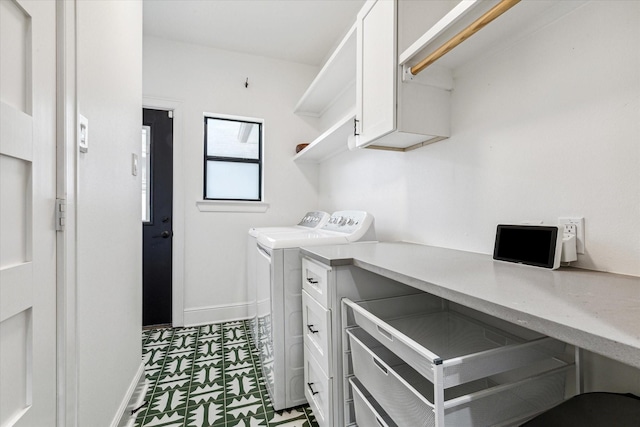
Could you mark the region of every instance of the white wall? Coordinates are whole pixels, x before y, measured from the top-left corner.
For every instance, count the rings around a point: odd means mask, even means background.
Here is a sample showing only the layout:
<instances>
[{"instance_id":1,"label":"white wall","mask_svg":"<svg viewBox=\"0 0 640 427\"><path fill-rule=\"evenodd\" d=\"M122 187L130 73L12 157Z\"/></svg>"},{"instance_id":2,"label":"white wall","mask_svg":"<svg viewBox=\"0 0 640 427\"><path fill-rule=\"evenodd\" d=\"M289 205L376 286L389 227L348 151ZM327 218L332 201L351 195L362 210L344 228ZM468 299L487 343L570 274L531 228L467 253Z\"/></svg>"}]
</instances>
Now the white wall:
<instances>
[{"instance_id":1,"label":"white wall","mask_svg":"<svg viewBox=\"0 0 640 427\"><path fill-rule=\"evenodd\" d=\"M380 240L400 239L482 253L492 253L496 223L541 220L554 224L559 216L584 216L586 223L586 254L579 256L578 267L639 276L640 272L640 29L640 2L592 2L513 47L460 70L455 77L452 113L452 135L450 139L406 153L363 150L338 156L320 166L320 207L331 210L354 205L373 213ZM588 355L589 389L616 389L640 392L640 375L637 370L622 368L599 357Z\"/></svg>"},{"instance_id":2,"label":"white wall","mask_svg":"<svg viewBox=\"0 0 640 427\"><path fill-rule=\"evenodd\" d=\"M496 223L536 220L555 223L560 216L584 216L586 223L586 254L579 257L578 267L640 276L640 57L639 2L592 2L512 47L456 73L452 103L452 136L448 140L406 153L399 153L364 150L335 157L320 168L320 206L329 210L357 204L375 214L377 229L382 239L402 239L482 253L492 253Z\"/></svg>"},{"instance_id":3,"label":"white wall","mask_svg":"<svg viewBox=\"0 0 640 427\"><path fill-rule=\"evenodd\" d=\"M177 102L181 104L183 133L174 137L182 145L183 162L173 165L182 170L184 187L174 189L182 194L185 206L174 206L174 210L183 210L185 221L185 234L174 239L184 237L184 292L185 324L221 321L246 317L246 278L245 269L247 229L252 226L289 225L297 222L306 211L317 209L317 167L312 165L298 165L292 162L296 144L309 141L316 133L314 120L293 115L294 106L318 70L314 67L149 37L144 37L143 90L145 99L161 98ZM266 213L200 212L196 206L203 196L203 112L234 115L264 119L265 175L265 201L271 205ZM243 86L248 76L249 88Z\"/></svg>"},{"instance_id":4,"label":"white wall","mask_svg":"<svg viewBox=\"0 0 640 427\"><path fill-rule=\"evenodd\" d=\"M131 175L131 153L140 155L142 88L141 76L142 56L142 4L138 1L115 2L86 0L77 2L78 34L77 67L79 112L89 120L89 152L79 156L77 203L77 328L79 391L79 426L107 426L111 424L141 364L141 233L140 176Z\"/></svg>"}]
</instances>

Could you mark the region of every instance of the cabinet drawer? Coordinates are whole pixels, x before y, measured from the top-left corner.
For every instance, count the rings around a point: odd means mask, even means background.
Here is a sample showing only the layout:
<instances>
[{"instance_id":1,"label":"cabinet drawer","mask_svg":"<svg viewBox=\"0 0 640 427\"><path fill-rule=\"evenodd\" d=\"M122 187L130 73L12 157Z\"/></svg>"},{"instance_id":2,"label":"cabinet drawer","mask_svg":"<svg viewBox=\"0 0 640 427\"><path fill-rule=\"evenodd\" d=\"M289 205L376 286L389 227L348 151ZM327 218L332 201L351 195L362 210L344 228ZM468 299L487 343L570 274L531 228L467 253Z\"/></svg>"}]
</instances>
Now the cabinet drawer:
<instances>
[{"instance_id":1,"label":"cabinet drawer","mask_svg":"<svg viewBox=\"0 0 640 427\"><path fill-rule=\"evenodd\" d=\"M489 425L528 418L562 401L565 394L565 380L570 365L555 359L549 359L522 369L517 369L508 373L484 378L445 390L443 406L444 418L440 425L448 426ZM348 330L354 375L387 415L399 426L414 427L436 426L434 396L436 390L434 385L360 328Z\"/></svg>"},{"instance_id":2,"label":"cabinet drawer","mask_svg":"<svg viewBox=\"0 0 640 427\"><path fill-rule=\"evenodd\" d=\"M328 309L328 304L329 298L328 294L329 290L328 287L329 273L331 269L308 259L309 258L303 258L302 263L303 289L324 307Z\"/></svg>"},{"instance_id":3,"label":"cabinet drawer","mask_svg":"<svg viewBox=\"0 0 640 427\"><path fill-rule=\"evenodd\" d=\"M346 299L342 301L352 310L354 322L430 381L434 382L435 367L441 365L443 373L439 383L443 388L451 387L560 355L564 352L565 343L546 337L528 341L450 309L438 298L430 294L422 293L413 295L356 303Z\"/></svg>"},{"instance_id":4,"label":"cabinet drawer","mask_svg":"<svg viewBox=\"0 0 640 427\"><path fill-rule=\"evenodd\" d=\"M304 345L304 359L305 395L309 404L320 427L327 427L331 425L333 413L333 401L332 380L325 375L318 363L309 351L308 347Z\"/></svg>"},{"instance_id":5,"label":"cabinet drawer","mask_svg":"<svg viewBox=\"0 0 640 427\"><path fill-rule=\"evenodd\" d=\"M355 419L358 426L371 426L394 427L397 425L395 424L362 386L357 379L351 378L349 381L352 391L355 414Z\"/></svg>"},{"instance_id":6,"label":"cabinet drawer","mask_svg":"<svg viewBox=\"0 0 640 427\"><path fill-rule=\"evenodd\" d=\"M303 289L302 294L303 316L303 328L304 344L316 359L323 371L328 377L332 377L331 362L331 312L323 307Z\"/></svg>"}]
</instances>

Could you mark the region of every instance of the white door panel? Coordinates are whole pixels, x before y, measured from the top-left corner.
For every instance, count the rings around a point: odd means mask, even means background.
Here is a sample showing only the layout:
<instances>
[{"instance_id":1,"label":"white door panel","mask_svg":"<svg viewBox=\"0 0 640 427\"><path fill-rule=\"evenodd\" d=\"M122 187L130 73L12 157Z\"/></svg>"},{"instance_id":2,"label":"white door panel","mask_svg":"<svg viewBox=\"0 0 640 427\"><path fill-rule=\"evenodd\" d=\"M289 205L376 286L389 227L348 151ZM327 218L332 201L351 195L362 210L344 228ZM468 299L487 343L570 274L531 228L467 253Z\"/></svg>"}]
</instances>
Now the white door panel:
<instances>
[{"instance_id":1,"label":"white door panel","mask_svg":"<svg viewBox=\"0 0 640 427\"><path fill-rule=\"evenodd\" d=\"M55 231L52 217L55 198L55 115L56 97L55 50L55 2L12 0L0 0L0 129L0 426L56 426L56 306Z\"/></svg>"},{"instance_id":2,"label":"white door panel","mask_svg":"<svg viewBox=\"0 0 640 427\"><path fill-rule=\"evenodd\" d=\"M1 173L0 188L0 233L2 237L0 244L0 271L12 266L16 266L31 261L28 235L31 231L30 211L31 199L31 161L7 156L0 150L0 169Z\"/></svg>"},{"instance_id":3,"label":"white door panel","mask_svg":"<svg viewBox=\"0 0 640 427\"><path fill-rule=\"evenodd\" d=\"M371 4L369 9L362 9L358 17L356 104L357 118L360 122L360 134L356 145L363 146L396 129L396 32L396 1L380 1Z\"/></svg>"},{"instance_id":4,"label":"white door panel","mask_svg":"<svg viewBox=\"0 0 640 427\"><path fill-rule=\"evenodd\" d=\"M2 54L2 61L0 61L0 87L2 91L2 101L8 104L19 111L30 113L31 99L30 101L31 77L30 69L31 61L31 16L20 3L12 0L1 0L0 5L0 26L2 33L2 37L0 41L0 47Z\"/></svg>"}]
</instances>

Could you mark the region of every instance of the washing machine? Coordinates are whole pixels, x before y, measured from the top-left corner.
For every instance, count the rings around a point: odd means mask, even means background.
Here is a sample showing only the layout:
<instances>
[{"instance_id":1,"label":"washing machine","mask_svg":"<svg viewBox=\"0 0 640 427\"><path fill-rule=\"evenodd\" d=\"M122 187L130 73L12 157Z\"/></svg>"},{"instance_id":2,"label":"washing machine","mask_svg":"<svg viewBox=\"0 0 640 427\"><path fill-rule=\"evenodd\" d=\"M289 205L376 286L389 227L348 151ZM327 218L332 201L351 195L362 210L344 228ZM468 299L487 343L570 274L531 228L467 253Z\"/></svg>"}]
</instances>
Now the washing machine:
<instances>
[{"instance_id":1,"label":"washing machine","mask_svg":"<svg viewBox=\"0 0 640 427\"><path fill-rule=\"evenodd\" d=\"M302 311L302 265L299 247L332 244L346 244L358 241L373 241L376 237L373 217L365 211L339 211L333 213L325 225L319 229L295 232L267 233L258 235L256 247L256 283L259 302L257 306L257 316L259 323L257 338L259 353L265 377L266 386L274 408L280 410L307 403L304 393L304 377Z\"/></svg>"},{"instance_id":2,"label":"washing machine","mask_svg":"<svg viewBox=\"0 0 640 427\"><path fill-rule=\"evenodd\" d=\"M298 232L309 231L323 227L331 217L329 213L321 211L310 211L305 214L298 224L290 226L260 227L252 227L248 230L247 257L247 294L249 303L248 308L248 315L250 326L250 332L259 351L258 330L259 327L264 327L264 322L259 320L257 316L258 306L264 298L257 295L256 280L256 247L257 237L262 234L271 234L294 233Z\"/></svg>"},{"instance_id":3,"label":"washing machine","mask_svg":"<svg viewBox=\"0 0 640 427\"><path fill-rule=\"evenodd\" d=\"M323 227L327 223L331 216L327 212L319 211L311 211L306 213L304 217L296 225L288 226L257 227L251 227L248 232L249 236L256 238L259 234L266 233L274 234L283 233L306 231Z\"/></svg>"}]
</instances>

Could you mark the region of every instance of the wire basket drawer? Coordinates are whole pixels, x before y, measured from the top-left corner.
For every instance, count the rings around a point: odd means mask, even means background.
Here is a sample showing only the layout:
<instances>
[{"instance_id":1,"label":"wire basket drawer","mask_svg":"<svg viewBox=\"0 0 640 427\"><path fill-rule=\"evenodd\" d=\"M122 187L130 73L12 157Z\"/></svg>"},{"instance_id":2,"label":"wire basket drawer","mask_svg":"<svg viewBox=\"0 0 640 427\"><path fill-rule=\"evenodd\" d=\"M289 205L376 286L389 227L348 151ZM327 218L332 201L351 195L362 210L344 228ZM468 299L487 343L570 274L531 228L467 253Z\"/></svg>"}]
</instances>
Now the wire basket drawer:
<instances>
[{"instance_id":1,"label":"wire basket drawer","mask_svg":"<svg viewBox=\"0 0 640 427\"><path fill-rule=\"evenodd\" d=\"M564 353L565 344L549 337L526 340L452 310L438 298L426 293L356 303L346 298L342 301L351 311L355 323L423 376L433 383L435 366L442 365L443 375L441 380L444 389L524 366Z\"/></svg>"},{"instance_id":2,"label":"wire basket drawer","mask_svg":"<svg viewBox=\"0 0 640 427\"><path fill-rule=\"evenodd\" d=\"M351 378L349 381L353 394L353 398L356 421L358 426L366 427L367 426L396 427L396 425L382 409L379 405L363 387L357 379Z\"/></svg>"},{"instance_id":3,"label":"wire basket drawer","mask_svg":"<svg viewBox=\"0 0 640 427\"><path fill-rule=\"evenodd\" d=\"M473 381L444 391L444 420L440 425L459 427L466 426L486 426L526 419L564 400L566 375L571 365L556 359L548 359L526 367ZM434 385L396 355L380 344L361 328L347 329L351 350L351 356L355 377L382 409L398 426L415 427L436 426L434 396L437 391ZM356 422L364 427L358 416L369 417L369 415L359 415L356 410ZM357 405L357 393L354 391L354 405Z\"/></svg>"}]
</instances>

